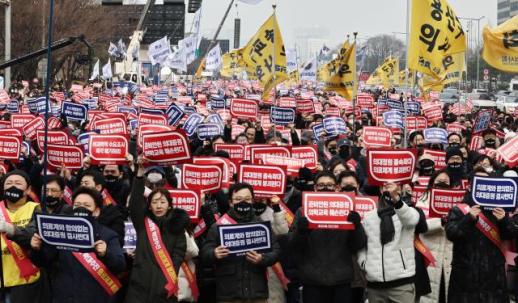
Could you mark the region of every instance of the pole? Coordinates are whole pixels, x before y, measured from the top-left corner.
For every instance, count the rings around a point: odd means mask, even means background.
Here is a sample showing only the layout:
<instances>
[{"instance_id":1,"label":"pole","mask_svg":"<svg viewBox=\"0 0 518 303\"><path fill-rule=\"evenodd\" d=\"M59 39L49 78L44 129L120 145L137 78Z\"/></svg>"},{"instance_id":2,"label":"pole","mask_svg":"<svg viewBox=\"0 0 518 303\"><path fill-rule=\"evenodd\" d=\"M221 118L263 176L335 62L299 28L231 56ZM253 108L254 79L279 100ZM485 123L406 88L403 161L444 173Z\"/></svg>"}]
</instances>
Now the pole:
<instances>
[{"instance_id":1,"label":"pole","mask_svg":"<svg viewBox=\"0 0 518 303\"><path fill-rule=\"evenodd\" d=\"M405 95L403 99L404 112L403 119L404 117L403 125L404 123L403 134L403 148L407 148L408 144L406 121L407 113L408 90L408 84L409 76L408 78L409 70L409 48L410 50L409 44L410 22L410 13L411 5L410 0L407 0L406 26L406 43L405 78Z\"/></svg>"},{"instance_id":2,"label":"pole","mask_svg":"<svg viewBox=\"0 0 518 303\"><path fill-rule=\"evenodd\" d=\"M357 94L359 84L358 81L357 72L356 74L356 83L357 84L353 84L353 94L352 98L353 114L353 139L356 134L356 104ZM355 53L353 54L355 59L355 63L357 63L356 60L356 53L357 49L356 40L358 33L359 32L355 32L353 33L354 37L354 41ZM356 88L355 90L355 85L358 85ZM361 118L360 121L361 123Z\"/></svg>"},{"instance_id":3,"label":"pole","mask_svg":"<svg viewBox=\"0 0 518 303\"><path fill-rule=\"evenodd\" d=\"M273 69L273 83L275 83L274 88L274 103L277 107L277 93L276 74L276 66L277 68L276 61L276 50L275 46L277 37L275 35L275 30L274 28L273 43L272 45L273 49L272 55ZM272 4L273 13L275 16L276 12L276 4ZM265 93L267 92L263 92L263 94Z\"/></svg>"},{"instance_id":4,"label":"pole","mask_svg":"<svg viewBox=\"0 0 518 303\"><path fill-rule=\"evenodd\" d=\"M53 40L52 37L53 22L54 6L54 0L50 0L49 7L48 32L47 61L47 71L45 93L46 102L45 105L45 127L44 131L45 133L43 159L43 187L42 192L43 192L41 204L43 213L47 212L46 211L46 186L48 159L47 161L48 153L48 132L49 106L49 99L51 80L52 53L51 45Z\"/></svg>"},{"instance_id":5,"label":"pole","mask_svg":"<svg viewBox=\"0 0 518 303\"><path fill-rule=\"evenodd\" d=\"M5 7L5 60L7 61L11 59L11 18L12 14L11 9L11 3L7 3ZM10 87L11 83L11 67L6 67L4 73L4 86L7 90Z\"/></svg>"}]
</instances>

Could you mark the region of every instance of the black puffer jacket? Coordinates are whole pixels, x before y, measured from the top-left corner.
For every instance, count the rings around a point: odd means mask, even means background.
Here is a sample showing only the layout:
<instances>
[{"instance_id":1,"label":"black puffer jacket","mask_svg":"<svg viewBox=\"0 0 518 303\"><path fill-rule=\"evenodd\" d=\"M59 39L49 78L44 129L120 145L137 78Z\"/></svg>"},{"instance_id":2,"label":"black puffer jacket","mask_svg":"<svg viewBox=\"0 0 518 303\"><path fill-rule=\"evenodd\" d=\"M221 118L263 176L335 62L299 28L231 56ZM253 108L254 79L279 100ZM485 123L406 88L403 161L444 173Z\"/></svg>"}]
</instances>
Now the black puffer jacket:
<instances>
[{"instance_id":1,"label":"black puffer jacket","mask_svg":"<svg viewBox=\"0 0 518 303\"><path fill-rule=\"evenodd\" d=\"M251 300L268 299L268 291L267 268L277 262L280 256L280 248L275 238L272 233L272 251L262 254L262 260L259 265L255 265L246 260L246 256L235 257L231 256L219 260L214 257L214 249L220 245L220 239L217 226L215 223L209 231L205 242L201 251L201 257L206 264L213 264L216 284L216 293L217 301ZM229 216L239 223L259 222L260 221L257 217L253 216L247 219L241 219L231 208L227 213Z\"/></svg>"},{"instance_id":2,"label":"black puffer jacket","mask_svg":"<svg viewBox=\"0 0 518 303\"><path fill-rule=\"evenodd\" d=\"M448 302L463 303L509 303L509 298L506 287L505 258L497 246L476 228L476 220L468 214L464 215L459 208L455 207L449 212L446 233L448 239L453 242L453 252L452 269L449 286L448 297ZM513 219L506 217L498 222L491 212L485 211L482 213L490 220L497 225L502 239L509 239L517 234L518 227Z\"/></svg>"},{"instance_id":3,"label":"black puffer jacket","mask_svg":"<svg viewBox=\"0 0 518 303\"><path fill-rule=\"evenodd\" d=\"M296 227L301 217L301 211L297 211L295 220L292 226L294 229L290 236L290 242L289 246L294 255L297 264L298 274L301 281L304 284L326 286L333 286L341 284L350 284L354 278L353 263L353 254L366 246L367 240L365 232L362 225L352 231L338 230L313 230L307 234L302 234L297 231Z\"/></svg>"},{"instance_id":4,"label":"black puffer jacket","mask_svg":"<svg viewBox=\"0 0 518 303\"><path fill-rule=\"evenodd\" d=\"M151 216L151 218L159 227L163 242L172 260L176 272L177 274L184 259L186 251L186 240L184 231L189 222L189 217L185 211L178 209L174 209L161 218L152 217L147 209L147 204L144 197L144 178L135 176L129 205L130 215L137 234L137 242L134 261L125 302L128 303L155 303L176 302L174 295L167 299L167 292L164 287L167 281L158 264L151 248L145 227L144 220L146 216Z\"/></svg>"}]
</instances>

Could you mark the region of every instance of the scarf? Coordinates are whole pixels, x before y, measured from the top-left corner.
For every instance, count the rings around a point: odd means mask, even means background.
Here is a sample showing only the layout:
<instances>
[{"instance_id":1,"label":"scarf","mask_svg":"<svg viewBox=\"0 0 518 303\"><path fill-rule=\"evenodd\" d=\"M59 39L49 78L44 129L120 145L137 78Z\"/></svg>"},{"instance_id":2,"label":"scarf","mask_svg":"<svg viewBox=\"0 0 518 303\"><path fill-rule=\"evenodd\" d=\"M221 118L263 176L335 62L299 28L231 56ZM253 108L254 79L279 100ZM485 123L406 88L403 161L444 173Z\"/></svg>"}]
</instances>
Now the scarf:
<instances>
[{"instance_id":1,"label":"scarf","mask_svg":"<svg viewBox=\"0 0 518 303\"><path fill-rule=\"evenodd\" d=\"M384 245L390 242L394 239L395 231L393 222L392 217L395 213L394 206L389 206L384 208L378 208L377 212L378 216L381 220L380 225L380 237L382 245Z\"/></svg>"}]
</instances>

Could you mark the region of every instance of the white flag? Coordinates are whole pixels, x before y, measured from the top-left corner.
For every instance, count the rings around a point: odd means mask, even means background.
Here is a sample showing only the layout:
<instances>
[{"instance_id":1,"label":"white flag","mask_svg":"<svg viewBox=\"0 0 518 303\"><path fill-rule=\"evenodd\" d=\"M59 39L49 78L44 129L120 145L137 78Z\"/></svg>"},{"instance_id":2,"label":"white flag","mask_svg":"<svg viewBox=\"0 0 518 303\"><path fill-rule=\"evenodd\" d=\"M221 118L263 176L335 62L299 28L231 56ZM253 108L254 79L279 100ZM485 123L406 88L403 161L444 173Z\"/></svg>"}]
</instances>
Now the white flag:
<instances>
[{"instance_id":1,"label":"white flag","mask_svg":"<svg viewBox=\"0 0 518 303\"><path fill-rule=\"evenodd\" d=\"M180 50L181 48L185 53L186 59L186 63L188 64L192 63L195 59L196 45L195 45L197 37L194 35L190 35L185 38L179 41L178 45Z\"/></svg>"},{"instance_id":2,"label":"white flag","mask_svg":"<svg viewBox=\"0 0 518 303\"><path fill-rule=\"evenodd\" d=\"M110 58L107 63L102 68L102 75L105 80L107 80L113 77L112 72L111 63Z\"/></svg>"},{"instance_id":3,"label":"white flag","mask_svg":"<svg viewBox=\"0 0 518 303\"><path fill-rule=\"evenodd\" d=\"M127 48L126 50L126 46L121 38L118 42L117 45L118 52L121 57L125 58L127 54L126 55Z\"/></svg>"},{"instance_id":4,"label":"white flag","mask_svg":"<svg viewBox=\"0 0 518 303\"><path fill-rule=\"evenodd\" d=\"M100 65L99 59L94 66L92 74L90 78L90 80L93 80L99 76L99 63Z\"/></svg>"},{"instance_id":5,"label":"white flag","mask_svg":"<svg viewBox=\"0 0 518 303\"><path fill-rule=\"evenodd\" d=\"M218 44L210 50L206 57L205 68L207 70L219 70L220 67L222 63L221 54L221 49L219 44Z\"/></svg>"},{"instance_id":6,"label":"white flag","mask_svg":"<svg viewBox=\"0 0 518 303\"><path fill-rule=\"evenodd\" d=\"M296 49L292 48L293 49L286 49L286 54L287 64L286 66L288 75L290 73L298 68L297 59L297 54Z\"/></svg>"},{"instance_id":7,"label":"white flag","mask_svg":"<svg viewBox=\"0 0 518 303\"><path fill-rule=\"evenodd\" d=\"M201 19L201 6L196 12L193 19L192 30L192 34L196 36L195 45L196 45L195 49L199 48L199 46L201 42L201 33L200 29Z\"/></svg>"},{"instance_id":8,"label":"white flag","mask_svg":"<svg viewBox=\"0 0 518 303\"><path fill-rule=\"evenodd\" d=\"M304 65L304 66L301 71L301 80L310 81L316 81L317 67L317 59L316 57Z\"/></svg>"},{"instance_id":9,"label":"white flag","mask_svg":"<svg viewBox=\"0 0 518 303\"><path fill-rule=\"evenodd\" d=\"M249 4L253 4L254 5L259 3L263 0L238 0L241 2Z\"/></svg>"},{"instance_id":10,"label":"white flag","mask_svg":"<svg viewBox=\"0 0 518 303\"><path fill-rule=\"evenodd\" d=\"M169 55L171 54L171 48L167 36L164 37L154 42L149 45L148 54L150 60L152 65L164 63Z\"/></svg>"},{"instance_id":11,"label":"white flag","mask_svg":"<svg viewBox=\"0 0 518 303\"><path fill-rule=\"evenodd\" d=\"M118 49L116 45L113 43L111 41L109 47L108 52L110 56L112 56L116 57L118 53Z\"/></svg>"},{"instance_id":12,"label":"white flag","mask_svg":"<svg viewBox=\"0 0 518 303\"><path fill-rule=\"evenodd\" d=\"M186 72L187 70L187 64L184 49L177 49L175 53L169 55L165 63L166 66L172 69L175 69L180 72Z\"/></svg>"}]
</instances>

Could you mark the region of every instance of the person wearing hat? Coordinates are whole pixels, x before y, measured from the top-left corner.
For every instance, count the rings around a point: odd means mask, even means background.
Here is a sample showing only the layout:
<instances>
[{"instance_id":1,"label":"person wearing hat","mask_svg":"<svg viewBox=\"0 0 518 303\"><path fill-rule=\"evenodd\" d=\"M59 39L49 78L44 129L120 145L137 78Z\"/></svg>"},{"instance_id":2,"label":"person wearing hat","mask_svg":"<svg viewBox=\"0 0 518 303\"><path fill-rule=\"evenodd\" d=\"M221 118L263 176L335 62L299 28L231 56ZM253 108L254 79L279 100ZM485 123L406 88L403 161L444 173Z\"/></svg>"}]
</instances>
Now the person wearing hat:
<instances>
[{"instance_id":1,"label":"person wearing hat","mask_svg":"<svg viewBox=\"0 0 518 303\"><path fill-rule=\"evenodd\" d=\"M4 201L0 202L0 222L2 269L3 271L2 276L4 289L2 290L6 296L7 302L17 303L32 302L45 302L46 292L39 268L32 263L29 259L29 255L26 250L30 248L30 240L36 229L31 228L34 214L41 211L39 204L30 201L28 197L31 183L29 177L24 171L19 170L15 170L6 174L2 180Z\"/></svg>"},{"instance_id":2,"label":"person wearing hat","mask_svg":"<svg viewBox=\"0 0 518 303\"><path fill-rule=\"evenodd\" d=\"M43 242L39 234L35 233L30 240L30 256L34 263L51 270L50 275L52 290L52 302L59 303L106 303L111 302L111 298L118 289L114 286L107 291L104 284L115 285L119 283L115 276L123 271L126 266L125 258L116 233L102 224L98 221L101 211L103 196L93 188L79 187L72 196L73 206L73 215L93 217L91 221L93 226L95 241L91 253L81 253L64 250L59 250L55 247ZM96 275L99 267L104 267L104 272L109 273L110 277Z\"/></svg>"},{"instance_id":3,"label":"person wearing hat","mask_svg":"<svg viewBox=\"0 0 518 303\"><path fill-rule=\"evenodd\" d=\"M462 186L461 185L462 180L466 178L464 163L464 157L462 151L457 147L449 147L446 151L446 157L447 171L450 177L450 184L453 188Z\"/></svg>"}]
</instances>

